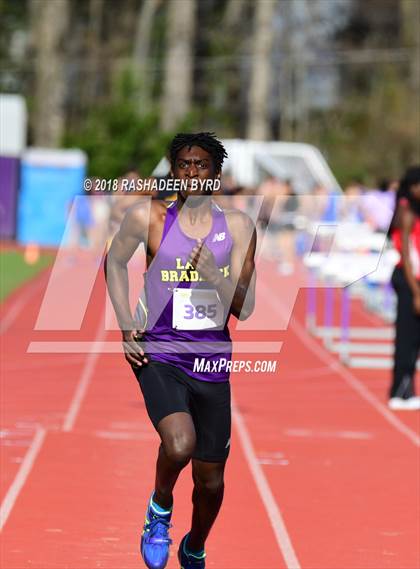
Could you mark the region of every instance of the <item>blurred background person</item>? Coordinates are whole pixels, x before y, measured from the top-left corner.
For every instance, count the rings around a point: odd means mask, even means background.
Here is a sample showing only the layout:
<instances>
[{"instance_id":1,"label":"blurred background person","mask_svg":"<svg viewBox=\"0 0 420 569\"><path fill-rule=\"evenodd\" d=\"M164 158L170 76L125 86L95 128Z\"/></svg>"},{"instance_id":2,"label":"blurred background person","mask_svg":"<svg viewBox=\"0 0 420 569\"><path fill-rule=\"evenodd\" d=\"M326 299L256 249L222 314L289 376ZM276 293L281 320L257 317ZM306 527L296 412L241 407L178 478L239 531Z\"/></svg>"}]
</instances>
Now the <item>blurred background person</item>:
<instances>
[{"instance_id":1,"label":"blurred background person","mask_svg":"<svg viewBox=\"0 0 420 569\"><path fill-rule=\"evenodd\" d=\"M243 204L243 199L237 197L244 194L244 188L236 182L235 178L231 175L226 174L222 174L221 179L221 183L220 190L214 192L213 196L216 202L220 207L225 208L234 208L239 206L234 204ZM238 208L243 210L241 211L246 211L246 209Z\"/></svg>"},{"instance_id":2,"label":"blurred background person","mask_svg":"<svg viewBox=\"0 0 420 569\"><path fill-rule=\"evenodd\" d=\"M100 192L91 192L89 196L90 201L90 205L93 221L90 232L91 244L94 250L98 250L99 248L103 248L107 240L110 216L111 212L112 196L107 192L98 191ZM95 178L92 183L95 185Z\"/></svg>"},{"instance_id":3,"label":"blurred background person","mask_svg":"<svg viewBox=\"0 0 420 569\"><path fill-rule=\"evenodd\" d=\"M377 189L370 190L366 191L362 199L361 206L362 213L364 218L374 231L385 233L388 231L393 215L399 182L395 180L389 180L385 179L380 181Z\"/></svg>"},{"instance_id":4,"label":"blurred background person","mask_svg":"<svg viewBox=\"0 0 420 569\"><path fill-rule=\"evenodd\" d=\"M76 196L69 206L70 220L70 233L68 243L71 249L89 249L92 244L92 232L95 221L92 208L92 201L91 197L88 193L84 192L81 194ZM94 179L91 180L94 184Z\"/></svg>"},{"instance_id":5,"label":"blurred background person","mask_svg":"<svg viewBox=\"0 0 420 569\"><path fill-rule=\"evenodd\" d=\"M257 225L259 236L258 240L262 255L269 260L280 261L280 256L277 244L278 233L279 227L277 221L277 215L275 211L276 202L280 197L285 195L286 189L285 185L273 175L269 175L263 181L257 189L257 195L261 196L263 200L260 208Z\"/></svg>"},{"instance_id":6,"label":"blurred background person","mask_svg":"<svg viewBox=\"0 0 420 569\"><path fill-rule=\"evenodd\" d=\"M136 183L140 178L140 174L136 167L128 167L126 173L119 178L118 190L116 192L112 192L111 197L110 226L110 230L113 236L119 226L128 208L133 204L137 197L135 196L142 195L136 192L130 192L124 191L124 183Z\"/></svg>"},{"instance_id":7,"label":"blurred background person","mask_svg":"<svg viewBox=\"0 0 420 569\"><path fill-rule=\"evenodd\" d=\"M345 186L344 191L344 198L340 200L340 221L347 223L361 223L364 219L362 207L362 197L363 193L361 183L354 181Z\"/></svg>"},{"instance_id":8,"label":"blurred background person","mask_svg":"<svg viewBox=\"0 0 420 569\"><path fill-rule=\"evenodd\" d=\"M397 304L395 347L393 373L390 391L389 408L396 410L415 410L420 409L420 397L415 395L415 382L416 364L420 347L420 165L407 170L398 190L396 207L391 229L391 234L394 245L401 257L392 275L392 283L398 299Z\"/></svg>"},{"instance_id":9,"label":"blurred background person","mask_svg":"<svg viewBox=\"0 0 420 569\"><path fill-rule=\"evenodd\" d=\"M290 180L285 180L282 185L282 193L276 201L272 219L278 232L277 241L277 246L279 257L278 271L285 276L293 274L295 268L296 246L296 223L299 210L299 198L294 191Z\"/></svg>"},{"instance_id":10,"label":"blurred background person","mask_svg":"<svg viewBox=\"0 0 420 569\"><path fill-rule=\"evenodd\" d=\"M316 221L326 221L328 217L328 212L331 202L331 194L326 187L320 184L315 184L313 187L311 192L307 198L303 203L303 208L306 218Z\"/></svg>"}]
</instances>

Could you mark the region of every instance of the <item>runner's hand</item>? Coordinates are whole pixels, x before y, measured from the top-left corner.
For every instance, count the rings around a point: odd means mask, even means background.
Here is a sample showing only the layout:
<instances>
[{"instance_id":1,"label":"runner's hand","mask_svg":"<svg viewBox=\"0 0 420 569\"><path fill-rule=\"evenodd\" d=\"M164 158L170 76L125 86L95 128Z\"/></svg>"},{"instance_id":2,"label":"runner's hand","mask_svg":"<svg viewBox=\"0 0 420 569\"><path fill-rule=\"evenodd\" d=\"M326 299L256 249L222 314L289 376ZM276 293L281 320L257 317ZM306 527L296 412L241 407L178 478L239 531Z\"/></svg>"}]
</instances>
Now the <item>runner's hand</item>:
<instances>
[{"instance_id":1,"label":"runner's hand","mask_svg":"<svg viewBox=\"0 0 420 569\"><path fill-rule=\"evenodd\" d=\"M190 262L203 278L214 284L220 277L220 272L216 264L214 255L207 246L203 243L201 239L197 239L197 245L193 249L190 255Z\"/></svg>"},{"instance_id":2,"label":"runner's hand","mask_svg":"<svg viewBox=\"0 0 420 569\"><path fill-rule=\"evenodd\" d=\"M122 341L125 357L130 365L136 368L141 367L148 363L148 359L139 343L138 344L139 332L136 330L130 330L126 331L123 331L123 341Z\"/></svg>"}]
</instances>

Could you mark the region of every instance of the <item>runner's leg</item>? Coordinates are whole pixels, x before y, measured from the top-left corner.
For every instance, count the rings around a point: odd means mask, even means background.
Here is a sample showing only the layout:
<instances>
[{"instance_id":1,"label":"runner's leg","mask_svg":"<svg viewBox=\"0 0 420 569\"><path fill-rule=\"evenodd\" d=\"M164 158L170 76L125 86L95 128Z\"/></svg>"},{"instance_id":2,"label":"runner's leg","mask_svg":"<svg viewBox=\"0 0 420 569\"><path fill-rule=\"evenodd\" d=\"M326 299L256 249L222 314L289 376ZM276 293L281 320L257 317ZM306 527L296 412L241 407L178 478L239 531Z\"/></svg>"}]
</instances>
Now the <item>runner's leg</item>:
<instances>
[{"instance_id":1,"label":"runner's leg","mask_svg":"<svg viewBox=\"0 0 420 569\"><path fill-rule=\"evenodd\" d=\"M172 494L174 486L181 471L189 462L194 451L196 442L196 438L194 426L191 416L185 412L176 412L163 418L158 424L157 429L162 441L159 450L156 469L156 476L154 500L164 509L169 509L172 505L173 499Z\"/></svg>"},{"instance_id":2,"label":"runner's leg","mask_svg":"<svg viewBox=\"0 0 420 569\"><path fill-rule=\"evenodd\" d=\"M192 465L192 469L194 485L193 496L193 506L192 525L188 540L188 548L192 551L200 551L204 549L204 545L222 504L224 492L224 476L225 462L218 463L201 461L193 458Z\"/></svg>"}]
</instances>

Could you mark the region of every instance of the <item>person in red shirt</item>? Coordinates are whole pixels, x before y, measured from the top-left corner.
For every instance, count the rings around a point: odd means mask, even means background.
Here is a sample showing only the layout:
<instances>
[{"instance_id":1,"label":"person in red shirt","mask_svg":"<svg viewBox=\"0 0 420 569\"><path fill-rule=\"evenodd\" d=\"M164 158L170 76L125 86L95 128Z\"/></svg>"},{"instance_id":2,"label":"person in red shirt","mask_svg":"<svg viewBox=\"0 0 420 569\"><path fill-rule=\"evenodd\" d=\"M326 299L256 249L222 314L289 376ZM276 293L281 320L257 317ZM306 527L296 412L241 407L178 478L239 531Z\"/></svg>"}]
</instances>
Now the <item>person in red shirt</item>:
<instances>
[{"instance_id":1,"label":"person in red shirt","mask_svg":"<svg viewBox=\"0 0 420 569\"><path fill-rule=\"evenodd\" d=\"M391 227L391 237L395 247L400 254L400 260L395 269L392 276L392 284L397 295L397 312L393 376L390 391L389 408L396 410L415 410L420 409L420 397L415 396L415 381L416 365L420 347L420 166L409 168L401 181L397 196L396 207Z\"/></svg>"}]
</instances>

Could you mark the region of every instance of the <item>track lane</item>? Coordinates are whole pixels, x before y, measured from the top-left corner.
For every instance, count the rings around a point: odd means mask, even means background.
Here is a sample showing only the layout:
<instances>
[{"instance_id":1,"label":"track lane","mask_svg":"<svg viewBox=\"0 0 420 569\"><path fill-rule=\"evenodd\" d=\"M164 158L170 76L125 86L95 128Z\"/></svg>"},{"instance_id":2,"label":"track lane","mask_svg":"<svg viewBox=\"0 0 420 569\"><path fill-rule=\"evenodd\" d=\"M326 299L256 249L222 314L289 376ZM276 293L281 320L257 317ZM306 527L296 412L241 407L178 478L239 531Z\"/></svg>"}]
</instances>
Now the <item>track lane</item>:
<instances>
[{"instance_id":1,"label":"track lane","mask_svg":"<svg viewBox=\"0 0 420 569\"><path fill-rule=\"evenodd\" d=\"M281 375L277 378L262 375L233 377L234 393L260 462L285 521L302 567L338 568L377 567L412 568L415 555L412 538L415 525L412 494L401 488L401 470L406 474L404 482L412 486L416 475L412 452L400 441L401 435L379 421L370 408L313 354L302 348L297 333L261 334L266 338L273 336L286 342L279 359ZM7 557L7 569L31 567L86 569L93 567L138 567L137 539L152 481L150 465L155 458L157 438L148 422L134 378L121 357L108 355L99 359L71 433L56 432L76 385L84 360L77 354L73 356L30 356L38 381L36 385L19 372L20 383L8 412L9 419L42 420L50 429L30 476L6 524L3 551ZM231 569L280 569L285 566L235 432L232 453L227 470L227 488L225 504L208 544L209 566ZM187 470L182 476L176 495L174 539L180 541L190 514L190 477ZM15 357L28 361L22 354L26 324L17 327ZM82 334L88 338L98 317L98 300L94 300L89 331ZM45 358L45 368L52 367L49 381L39 379L42 363L37 358ZM304 300L300 298L294 313L301 318ZM308 370L314 370L315 378L308 378ZM354 467L360 456L364 466ZM177 567L172 557L169 567ZM63 382L54 381L61 373ZM133 453L133 443L140 452ZM21 396L28 391L27 401Z\"/></svg>"},{"instance_id":2,"label":"track lane","mask_svg":"<svg viewBox=\"0 0 420 569\"><path fill-rule=\"evenodd\" d=\"M293 326L294 320L282 337L284 344L279 359L279 373L277 377L262 374L251 376L234 377L233 382L238 404L241 408L254 444L277 502L281 506L285 521L302 566L321 569L416 568L420 564L418 542L420 511L418 448L390 423L384 421L382 416L342 379L333 362L329 366L318 352L309 350L303 336L307 332L300 326ZM273 274L264 276L279 293L272 302L267 294L260 309L276 318L276 305L284 320L284 309L281 305L281 280ZM294 311L294 318L302 319L304 315L305 296L300 293ZM385 400L387 377L380 379ZM314 370L314 377L308 376L308 370ZM371 374L371 380L378 382Z\"/></svg>"}]
</instances>

